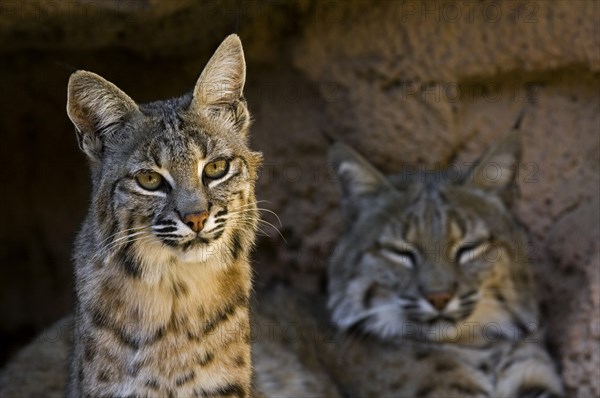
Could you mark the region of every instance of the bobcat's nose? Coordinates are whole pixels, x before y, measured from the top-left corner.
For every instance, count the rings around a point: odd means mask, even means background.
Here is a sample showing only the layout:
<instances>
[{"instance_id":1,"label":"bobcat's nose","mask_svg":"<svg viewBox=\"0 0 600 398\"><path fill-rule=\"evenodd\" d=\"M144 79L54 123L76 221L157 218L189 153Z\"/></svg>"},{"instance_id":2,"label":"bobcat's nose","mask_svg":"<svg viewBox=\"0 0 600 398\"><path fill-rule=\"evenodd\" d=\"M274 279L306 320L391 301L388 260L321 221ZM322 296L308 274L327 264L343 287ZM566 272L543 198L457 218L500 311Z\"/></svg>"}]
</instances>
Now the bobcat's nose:
<instances>
[{"instance_id":1,"label":"bobcat's nose","mask_svg":"<svg viewBox=\"0 0 600 398\"><path fill-rule=\"evenodd\" d=\"M425 297L428 302L432 304L433 307L439 311L443 310L451 300L453 296L450 292L437 292L435 293L431 293L425 294Z\"/></svg>"},{"instance_id":2,"label":"bobcat's nose","mask_svg":"<svg viewBox=\"0 0 600 398\"><path fill-rule=\"evenodd\" d=\"M183 222L192 230L197 233L203 229L205 220L208 218L209 214L207 211L201 211L203 212L189 213L183 216Z\"/></svg>"}]
</instances>

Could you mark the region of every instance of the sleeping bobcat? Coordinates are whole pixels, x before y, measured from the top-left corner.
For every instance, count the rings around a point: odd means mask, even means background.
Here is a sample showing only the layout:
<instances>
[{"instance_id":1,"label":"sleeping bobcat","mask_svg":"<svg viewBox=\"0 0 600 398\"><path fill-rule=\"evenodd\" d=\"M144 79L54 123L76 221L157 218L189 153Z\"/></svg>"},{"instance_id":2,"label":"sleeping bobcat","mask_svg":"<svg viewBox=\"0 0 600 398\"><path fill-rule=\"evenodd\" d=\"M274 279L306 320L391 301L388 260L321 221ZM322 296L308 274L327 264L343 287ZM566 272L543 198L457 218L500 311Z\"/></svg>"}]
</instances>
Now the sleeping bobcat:
<instances>
[{"instance_id":1,"label":"sleeping bobcat","mask_svg":"<svg viewBox=\"0 0 600 398\"><path fill-rule=\"evenodd\" d=\"M333 321L346 335L356 332L371 335L392 345L374 348L371 342L356 350L370 356L377 352L389 361L385 367L388 377L378 376L388 384L376 386L358 368L344 374L345 385L353 385L356 396L383 395L409 397L549 397L563 394L560 379L542 342L534 284L528 262L526 236L508 208L515 195L517 173L521 150L519 133L516 127L462 176L446 171L436 173L402 174L385 177L353 150L338 144L332 148L331 158L343 195L343 209L348 228L339 241L329 267L329 305ZM340 350L337 357L352 362L358 354Z\"/></svg>"},{"instance_id":2,"label":"sleeping bobcat","mask_svg":"<svg viewBox=\"0 0 600 398\"><path fill-rule=\"evenodd\" d=\"M301 296L291 299L290 291L270 293L269 304L287 302L270 311L281 327L301 323L305 332L301 338L288 339L287 343L302 354L307 364L317 364L320 372L326 372L346 397L508 397L558 397L563 393L560 379L544 346L534 288L526 251L527 237L507 208L515 195L517 170L520 153L519 132L515 129L494 147L488 150L468 172L408 173L384 176L355 151L339 143L333 145L330 156L342 195L342 209L346 226L329 264L328 312L313 299ZM335 327L327 327L330 318Z\"/></svg>"}]
</instances>

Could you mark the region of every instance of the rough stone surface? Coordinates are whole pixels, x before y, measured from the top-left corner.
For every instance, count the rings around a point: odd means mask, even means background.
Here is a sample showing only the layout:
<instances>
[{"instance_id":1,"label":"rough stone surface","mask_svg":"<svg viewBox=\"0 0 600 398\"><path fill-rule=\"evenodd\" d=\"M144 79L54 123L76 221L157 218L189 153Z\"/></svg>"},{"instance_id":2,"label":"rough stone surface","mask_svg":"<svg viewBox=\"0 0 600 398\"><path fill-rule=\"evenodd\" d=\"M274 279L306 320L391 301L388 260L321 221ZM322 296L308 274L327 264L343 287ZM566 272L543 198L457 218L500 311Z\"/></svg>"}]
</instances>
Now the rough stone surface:
<instances>
[{"instance_id":1,"label":"rough stone surface","mask_svg":"<svg viewBox=\"0 0 600 398\"><path fill-rule=\"evenodd\" d=\"M510 127L519 111L528 108L522 129L525 147L519 180L522 195L513 208L532 234L531 250L551 347L559 359L569 397L600 396L600 158L600 3L593 1L420 2L414 1L328 1L264 2L157 0L119 2L86 0L63 2L43 0L32 2L5 1L0 4L0 117L4 226L0 231L0 362L43 327L70 311L72 300L71 242L87 205L90 190L84 156L79 153L64 108L69 67L88 69L103 75L140 102L178 95L191 88L206 60L223 37L237 25L248 57L247 97L254 117L252 146L264 152L266 162L257 188L261 207L276 212L282 222L265 210L264 220L277 226L281 235L265 223L256 251L257 287L280 281L310 291L324 291L326 258L342 226L334 184L326 171L327 134L352 145L384 171L396 171L403 167L439 168L450 164L462 168Z\"/></svg>"}]
</instances>

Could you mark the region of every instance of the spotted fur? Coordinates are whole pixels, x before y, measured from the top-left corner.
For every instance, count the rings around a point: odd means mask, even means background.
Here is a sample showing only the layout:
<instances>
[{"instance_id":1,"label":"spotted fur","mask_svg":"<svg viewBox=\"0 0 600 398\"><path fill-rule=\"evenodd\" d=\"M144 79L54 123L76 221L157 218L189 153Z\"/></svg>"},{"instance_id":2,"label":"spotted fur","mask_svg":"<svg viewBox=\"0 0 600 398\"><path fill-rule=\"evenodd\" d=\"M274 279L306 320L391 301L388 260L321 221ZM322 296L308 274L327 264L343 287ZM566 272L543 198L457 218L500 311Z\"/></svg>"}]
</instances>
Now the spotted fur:
<instances>
[{"instance_id":1,"label":"spotted fur","mask_svg":"<svg viewBox=\"0 0 600 398\"><path fill-rule=\"evenodd\" d=\"M558 396L562 394L561 382L544 347L533 281L527 254L527 237L508 209L515 193L520 147L519 131L515 130L484 154L476 165L462 173L448 172L383 175L354 150L338 143L331 149L331 159L341 190L346 227L336 247L329 266L329 306L334 323L342 332L340 341L349 340L353 350L342 344L335 355L340 358L342 384L350 385L351 396L446 397L524 397L536 390L540 396ZM369 365L376 358L382 362L382 384L371 383L365 372L367 365L349 372L362 356L369 357ZM353 336L363 336L365 343L356 345Z\"/></svg>"},{"instance_id":2,"label":"spotted fur","mask_svg":"<svg viewBox=\"0 0 600 398\"><path fill-rule=\"evenodd\" d=\"M242 93L245 77L245 66L241 42L233 34L221 44L202 73L192 93L174 99L139 105L111 83L90 72L78 71L69 80L67 111L76 128L80 146L90 159L93 187L91 207L76 241L75 268L77 302L68 396L150 396L249 397L251 378L251 357L248 301L251 287L251 272L248 258L254 239L258 219L254 188L261 155L247 148L249 115ZM226 174L216 179L207 178L204 166L220 158L227 162ZM150 189L140 184L138 175L149 172L161 181L158 187ZM198 232L186 219L189 214L207 214Z\"/></svg>"},{"instance_id":3,"label":"spotted fur","mask_svg":"<svg viewBox=\"0 0 600 398\"><path fill-rule=\"evenodd\" d=\"M192 93L171 100L139 105L113 84L90 72L78 71L69 80L67 111L76 128L79 145L90 160L93 188L91 206L76 241L75 266L77 303L74 317L67 317L48 329L7 364L0 374L0 397L64 397L66 389L68 397L258 397L333 396L318 374L311 373L293 352L264 334L255 336L251 357L249 306L251 279L249 256L259 219L253 190L262 156L247 147L249 115L242 93L245 77L245 64L240 40L233 34L222 43L203 71ZM222 174L212 176L204 169L214 161L227 163ZM154 186L144 185L137 178L151 175ZM268 322L253 320L255 329Z\"/></svg>"}]
</instances>

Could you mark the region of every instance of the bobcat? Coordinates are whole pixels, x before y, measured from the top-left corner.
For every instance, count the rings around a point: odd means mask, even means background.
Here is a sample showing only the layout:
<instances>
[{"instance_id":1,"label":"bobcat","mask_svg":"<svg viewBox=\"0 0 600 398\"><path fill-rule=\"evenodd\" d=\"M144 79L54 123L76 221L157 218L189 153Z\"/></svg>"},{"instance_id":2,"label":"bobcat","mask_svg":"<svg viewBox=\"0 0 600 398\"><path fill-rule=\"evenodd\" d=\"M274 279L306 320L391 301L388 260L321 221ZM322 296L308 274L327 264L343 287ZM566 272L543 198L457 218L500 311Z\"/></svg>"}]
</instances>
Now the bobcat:
<instances>
[{"instance_id":1,"label":"bobcat","mask_svg":"<svg viewBox=\"0 0 600 398\"><path fill-rule=\"evenodd\" d=\"M67 357L73 332L69 396L247 396L251 395L250 327L248 301L252 284L248 259L258 221L253 185L261 157L246 147L249 116L242 94L245 76L243 53L237 36L229 36L217 50L202 73L192 94L168 101L138 105L114 85L89 72L76 72L69 83L68 113L76 127L81 147L92 161L93 203L76 244L76 318L62 320L19 354L0 377L0 396L63 395ZM289 291L262 298L260 323L275 322L286 329L291 323L315 335L254 341L255 393L262 396L435 397L547 397L563 395L560 380L540 339L539 317L526 255L526 236L508 210L513 195L520 148L518 133L513 132L460 178L449 179L450 173L384 176L355 151L341 144L334 145L330 154L343 196L342 206L348 227L339 241L329 267L329 307L336 330L320 328L326 316L315 300L307 301Z\"/></svg>"},{"instance_id":2,"label":"bobcat","mask_svg":"<svg viewBox=\"0 0 600 398\"><path fill-rule=\"evenodd\" d=\"M248 258L258 224L254 185L261 156L246 147L249 115L242 93L245 77L245 67L241 44L237 36L230 36L219 47L201 74L192 95L139 106L117 87L94 74L84 71L74 72L69 81L67 111L76 128L79 144L90 160L93 183L92 204L76 241L75 258L76 303L73 352L71 360L68 395L72 397L87 396L174 395L197 396L249 396L251 380L248 301L251 287L251 273Z\"/></svg>"},{"instance_id":3,"label":"bobcat","mask_svg":"<svg viewBox=\"0 0 600 398\"><path fill-rule=\"evenodd\" d=\"M431 173L408 172L384 176L355 151L339 142L331 146L330 157L342 196L342 206L345 228L332 255L328 269L328 285L327 310L315 298L286 291L273 292L261 302L269 303L272 318L282 330L288 325L302 325L303 336L285 341L317 372L328 374L344 397L384 397L429 398L468 397L544 398L563 396L562 384L544 344L527 252L527 237L508 209L515 195L520 146L517 128L484 154L476 165L459 175L455 169Z\"/></svg>"},{"instance_id":4,"label":"bobcat","mask_svg":"<svg viewBox=\"0 0 600 398\"><path fill-rule=\"evenodd\" d=\"M91 206L76 241L75 257L76 302L75 317L62 320L16 357L0 378L0 396L65 396L67 352L71 350L67 392L68 397L97 396L153 396L246 397L251 395L252 373L249 308L251 277L249 257L259 219L254 190L261 154L246 147L250 117L242 92L245 80L245 64L241 42L235 34L225 39L201 73L192 94L169 100L139 105L113 84L90 72L76 71L69 80L67 112L75 127L80 147L90 159L93 188ZM280 346L258 341L254 353L263 358L258 368L272 372L256 382L265 394L323 391L316 377L303 377L302 366ZM289 369L298 369L298 374L290 378ZM277 384L280 373L286 383Z\"/></svg>"},{"instance_id":5,"label":"bobcat","mask_svg":"<svg viewBox=\"0 0 600 398\"><path fill-rule=\"evenodd\" d=\"M372 358L376 352L388 363L376 369L388 368L377 377L385 381L378 385L357 368L342 374L354 396L439 397L546 397L562 395L560 379L540 339L539 317L527 255L527 237L508 209L514 197L521 149L519 133L516 126L511 133L484 154L468 172L402 173L385 177L354 150L340 144L333 145L330 156L341 189L343 214L348 226L338 243L330 263L328 304L334 324L347 336L358 333L372 336L384 344L367 341L355 352L337 349L337 356L350 363L358 361L357 352Z\"/></svg>"}]
</instances>

